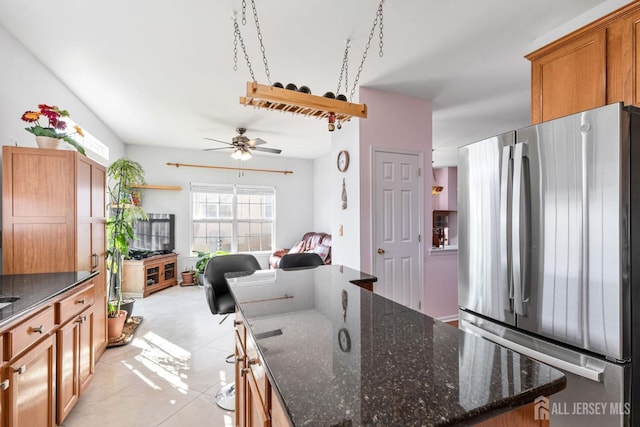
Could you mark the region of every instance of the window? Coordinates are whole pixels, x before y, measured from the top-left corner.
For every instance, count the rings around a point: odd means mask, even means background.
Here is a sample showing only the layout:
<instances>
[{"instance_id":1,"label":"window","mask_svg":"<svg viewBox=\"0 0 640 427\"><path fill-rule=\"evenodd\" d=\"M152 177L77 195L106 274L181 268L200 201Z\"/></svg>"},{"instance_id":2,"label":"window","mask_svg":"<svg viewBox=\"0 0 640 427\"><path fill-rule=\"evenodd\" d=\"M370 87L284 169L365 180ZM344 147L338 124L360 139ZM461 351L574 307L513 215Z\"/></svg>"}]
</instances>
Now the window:
<instances>
[{"instance_id":1,"label":"window","mask_svg":"<svg viewBox=\"0 0 640 427\"><path fill-rule=\"evenodd\" d=\"M97 155L108 161L109 159L109 147L104 144L86 130L85 128L81 127L83 131L84 136L82 138L80 135L76 134L71 135L71 138L75 140L79 144L84 147L86 151L95 153ZM68 117L65 117L64 120L67 124L67 129L71 128L78 124Z\"/></svg>"},{"instance_id":2,"label":"window","mask_svg":"<svg viewBox=\"0 0 640 427\"><path fill-rule=\"evenodd\" d=\"M230 252L248 252L271 251L273 247L273 237L275 233L275 187L230 185L191 184L192 210L192 251L214 252L220 250Z\"/></svg>"}]
</instances>

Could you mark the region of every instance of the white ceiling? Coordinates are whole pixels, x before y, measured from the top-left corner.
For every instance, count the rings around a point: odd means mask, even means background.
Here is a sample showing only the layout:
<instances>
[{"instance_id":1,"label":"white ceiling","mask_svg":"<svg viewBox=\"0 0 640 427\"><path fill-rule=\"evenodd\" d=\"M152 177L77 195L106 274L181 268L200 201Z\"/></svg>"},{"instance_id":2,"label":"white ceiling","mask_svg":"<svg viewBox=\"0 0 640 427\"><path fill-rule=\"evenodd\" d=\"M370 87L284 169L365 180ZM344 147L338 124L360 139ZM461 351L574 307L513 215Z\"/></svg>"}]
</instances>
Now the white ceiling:
<instances>
[{"instance_id":1,"label":"white ceiling","mask_svg":"<svg viewBox=\"0 0 640 427\"><path fill-rule=\"evenodd\" d=\"M233 70L233 11L241 12L241 0L122 0L102 1L70 0L54 3L45 0L5 1L0 6L0 22L114 131L126 143L185 148L197 150L221 146L203 137L231 140L238 126L248 127L247 136L268 140L267 147L283 149L282 157L316 158L330 151L330 135L325 121L241 106L237 98L245 94L246 81L251 80L240 48L237 71ZM387 0L384 4L384 56L379 58L377 32L360 78L360 85L433 100L433 144L437 153L529 123L529 62L524 58L546 34L574 18L609 0ZM336 89L346 39L352 39L349 67L350 86L357 71L379 0L256 0L272 81L309 86L317 96ZM258 83L267 83L250 6L247 0L247 25L240 27Z\"/></svg>"}]
</instances>

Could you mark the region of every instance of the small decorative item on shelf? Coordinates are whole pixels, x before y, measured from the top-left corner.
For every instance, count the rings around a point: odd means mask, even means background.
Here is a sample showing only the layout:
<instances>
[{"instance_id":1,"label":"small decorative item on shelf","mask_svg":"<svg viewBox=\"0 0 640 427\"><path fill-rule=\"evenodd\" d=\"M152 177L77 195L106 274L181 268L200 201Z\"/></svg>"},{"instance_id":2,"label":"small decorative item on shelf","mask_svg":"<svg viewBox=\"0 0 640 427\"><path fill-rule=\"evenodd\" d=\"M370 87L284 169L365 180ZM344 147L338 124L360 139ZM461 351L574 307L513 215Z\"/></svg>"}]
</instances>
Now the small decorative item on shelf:
<instances>
[{"instance_id":1,"label":"small decorative item on shelf","mask_svg":"<svg viewBox=\"0 0 640 427\"><path fill-rule=\"evenodd\" d=\"M297 91L297 86L295 84L291 83L290 83L286 85L285 89L291 90L293 91Z\"/></svg>"},{"instance_id":2,"label":"small decorative item on shelf","mask_svg":"<svg viewBox=\"0 0 640 427\"><path fill-rule=\"evenodd\" d=\"M273 83L272 87L280 88L284 88L283 84L279 82L274 82L276 83Z\"/></svg>"},{"instance_id":3,"label":"small decorative item on shelf","mask_svg":"<svg viewBox=\"0 0 640 427\"><path fill-rule=\"evenodd\" d=\"M329 91L330 92L326 92L323 96L323 97L333 99L335 99L335 97L334 93Z\"/></svg>"},{"instance_id":4,"label":"small decorative item on shelf","mask_svg":"<svg viewBox=\"0 0 640 427\"><path fill-rule=\"evenodd\" d=\"M345 101L345 102L347 101L347 97L343 94L338 94L340 95L337 95L335 99L341 101Z\"/></svg>"},{"instance_id":5,"label":"small decorative item on shelf","mask_svg":"<svg viewBox=\"0 0 640 427\"><path fill-rule=\"evenodd\" d=\"M299 92L307 94L311 94L311 91L309 87L305 86L302 86L298 88L298 90Z\"/></svg>"},{"instance_id":6,"label":"small decorative item on shelf","mask_svg":"<svg viewBox=\"0 0 640 427\"><path fill-rule=\"evenodd\" d=\"M141 191L137 190L133 190L131 194L131 201L133 205L137 206L141 206L142 205L141 198L142 200L142 196Z\"/></svg>"},{"instance_id":7,"label":"small decorative item on shelf","mask_svg":"<svg viewBox=\"0 0 640 427\"><path fill-rule=\"evenodd\" d=\"M347 196L345 180L343 177L342 187L341 198L341 209L343 210L347 209Z\"/></svg>"},{"instance_id":8,"label":"small decorative item on shelf","mask_svg":"<svg viewBox=\"0 0 640 427\"><path fill-rule=\"evenodd\" d=\"M56 106L50 106L46 104L38 104L38 111L26 111L20 119L33 125L24 129L36 136L36 141L40 148L57 148L61 139L74 147L81 153L85 154L84 148L75 141L71 136L77 134L84 137L82 130L78 125L73 126L74 131L66 132L67 124L61 117L69 117L69 111L63 110ZM44 116L47 120L47 125L43 126L38 120Z\"/></svg>"}]
</instances>

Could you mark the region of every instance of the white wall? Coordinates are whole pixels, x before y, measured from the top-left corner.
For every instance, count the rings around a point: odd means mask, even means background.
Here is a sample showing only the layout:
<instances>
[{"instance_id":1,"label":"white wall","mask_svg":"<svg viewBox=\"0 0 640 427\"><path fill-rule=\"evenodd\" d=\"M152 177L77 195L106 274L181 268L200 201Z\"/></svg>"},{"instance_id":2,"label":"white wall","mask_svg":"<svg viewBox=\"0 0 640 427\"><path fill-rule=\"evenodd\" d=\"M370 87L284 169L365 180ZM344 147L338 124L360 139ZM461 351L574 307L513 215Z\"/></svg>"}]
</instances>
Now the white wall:
<instances>
[{"instance_id":1,"label":"white wall","mask_svg":"<svg viewBox=\"0 0 640 427\"><path fill-rule=\"evenodd\" d=\"M120 157L124 151L124 144L92 111L37 59L16 40L4 27L0 24L0 50L2 57L0 72L0 145L36 146L35 137L24 129L27 124L20 119L24 111L37 109L38 104L56 105L69 111L72 119L110 148L112 159ZM52 44L59 43L52 38ZM104 164L104 160L96 159Z\"/></svg>"},{"instance_id":2,"label":"white wall","mask_svg":"<svg viewBox=\"0 0 640 427\"><path fill-rule=\"evenodd\" d=\"M283 174L245 171L243 176L239 176L239 172L219 169L167 166L166 162L215 166L238 167L240 163L230 158L229 153L211 152L152 147L139 145L127 145L125 153L127 157L140 163L144 167L147 185L175 185L183 187L180 191L162 190L144 190L142 196L142 206L149 213L171 213L176 215L176 251L179 255L178 262L180 269L194 265L197 258L190 253L190 183L242 184L251 185L272 185L276 187L276 231L275 242L276 248L289 248L307 232L314 230L314 162L310 160L255 155L251 160L242 163L247 168L285 170L292 170L293 174ZM268 252L257 256L263 268L268 268Z\"/></svg>"},{"instance_id":3,"label":"white wall","mask_svg":"<svg viewBox=\"0 0 640 427\"><path fill-rule=\"evenodd\" d=\"M325 202L332 208L333 214L332 239L332 263L341 264L354 269L360 270L360 245L361 241L360 218L361 201L360 192L360 150L359 146L360 140L359 119L355 119L342 125L342 129L333 131L332 139L331 163L328 178L324 180L330 188L330 199ZM338 152L345 149L349 154L350 159L348 169L343 173L338 171L336 163ZM348 205L346 210L341 208L342 179L345 179ZM339 236L339 228L341 224L343 229L343 236Z\"/></svg>"},{"instance_id":4,"label":"white wall","mask_svg":"<svg viewBox=\"0 0 640 427\"><path fill-rule=\"evenodd\" d=\"M314 175L313 180L314 227L313 231L324 232L331 234L335 231L333 225L335 222L333 218L333 191L330 178L334 173L336 166L335 158L329 153L313 161ZM333 233L332 237L334 240L337 235Z\"/></svg>"}]
</instances>

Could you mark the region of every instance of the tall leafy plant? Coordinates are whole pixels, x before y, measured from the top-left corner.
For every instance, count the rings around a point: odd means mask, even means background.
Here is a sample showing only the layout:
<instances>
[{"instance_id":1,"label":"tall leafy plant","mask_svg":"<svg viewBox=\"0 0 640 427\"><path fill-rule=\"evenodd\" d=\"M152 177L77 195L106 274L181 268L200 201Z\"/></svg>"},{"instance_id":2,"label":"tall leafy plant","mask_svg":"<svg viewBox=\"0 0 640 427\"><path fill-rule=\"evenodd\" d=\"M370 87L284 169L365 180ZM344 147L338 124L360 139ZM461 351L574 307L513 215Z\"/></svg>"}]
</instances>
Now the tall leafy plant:
<instances>
[{"instance_id":1,"label":"tall leafy plant","mask_svg":"<svg viewBox=\"0 0 640 427\"><path fill-rule=\"evenodd\" d=\"M107 267L109 271L109 288L108 317L114 317L118 315L122 298L121 277L122 259L129 256L129 245L134 237L133 223L137 220L148 220L147 214L142 207L133 203L132 195L135 190L134 186L145 184L144 175L144 170L138 162L125 158L120 158L112 163L107 170L109 181L108 191L109 195L109 215L106 226L107 230Z\"/></svg>"}]
</instances>

